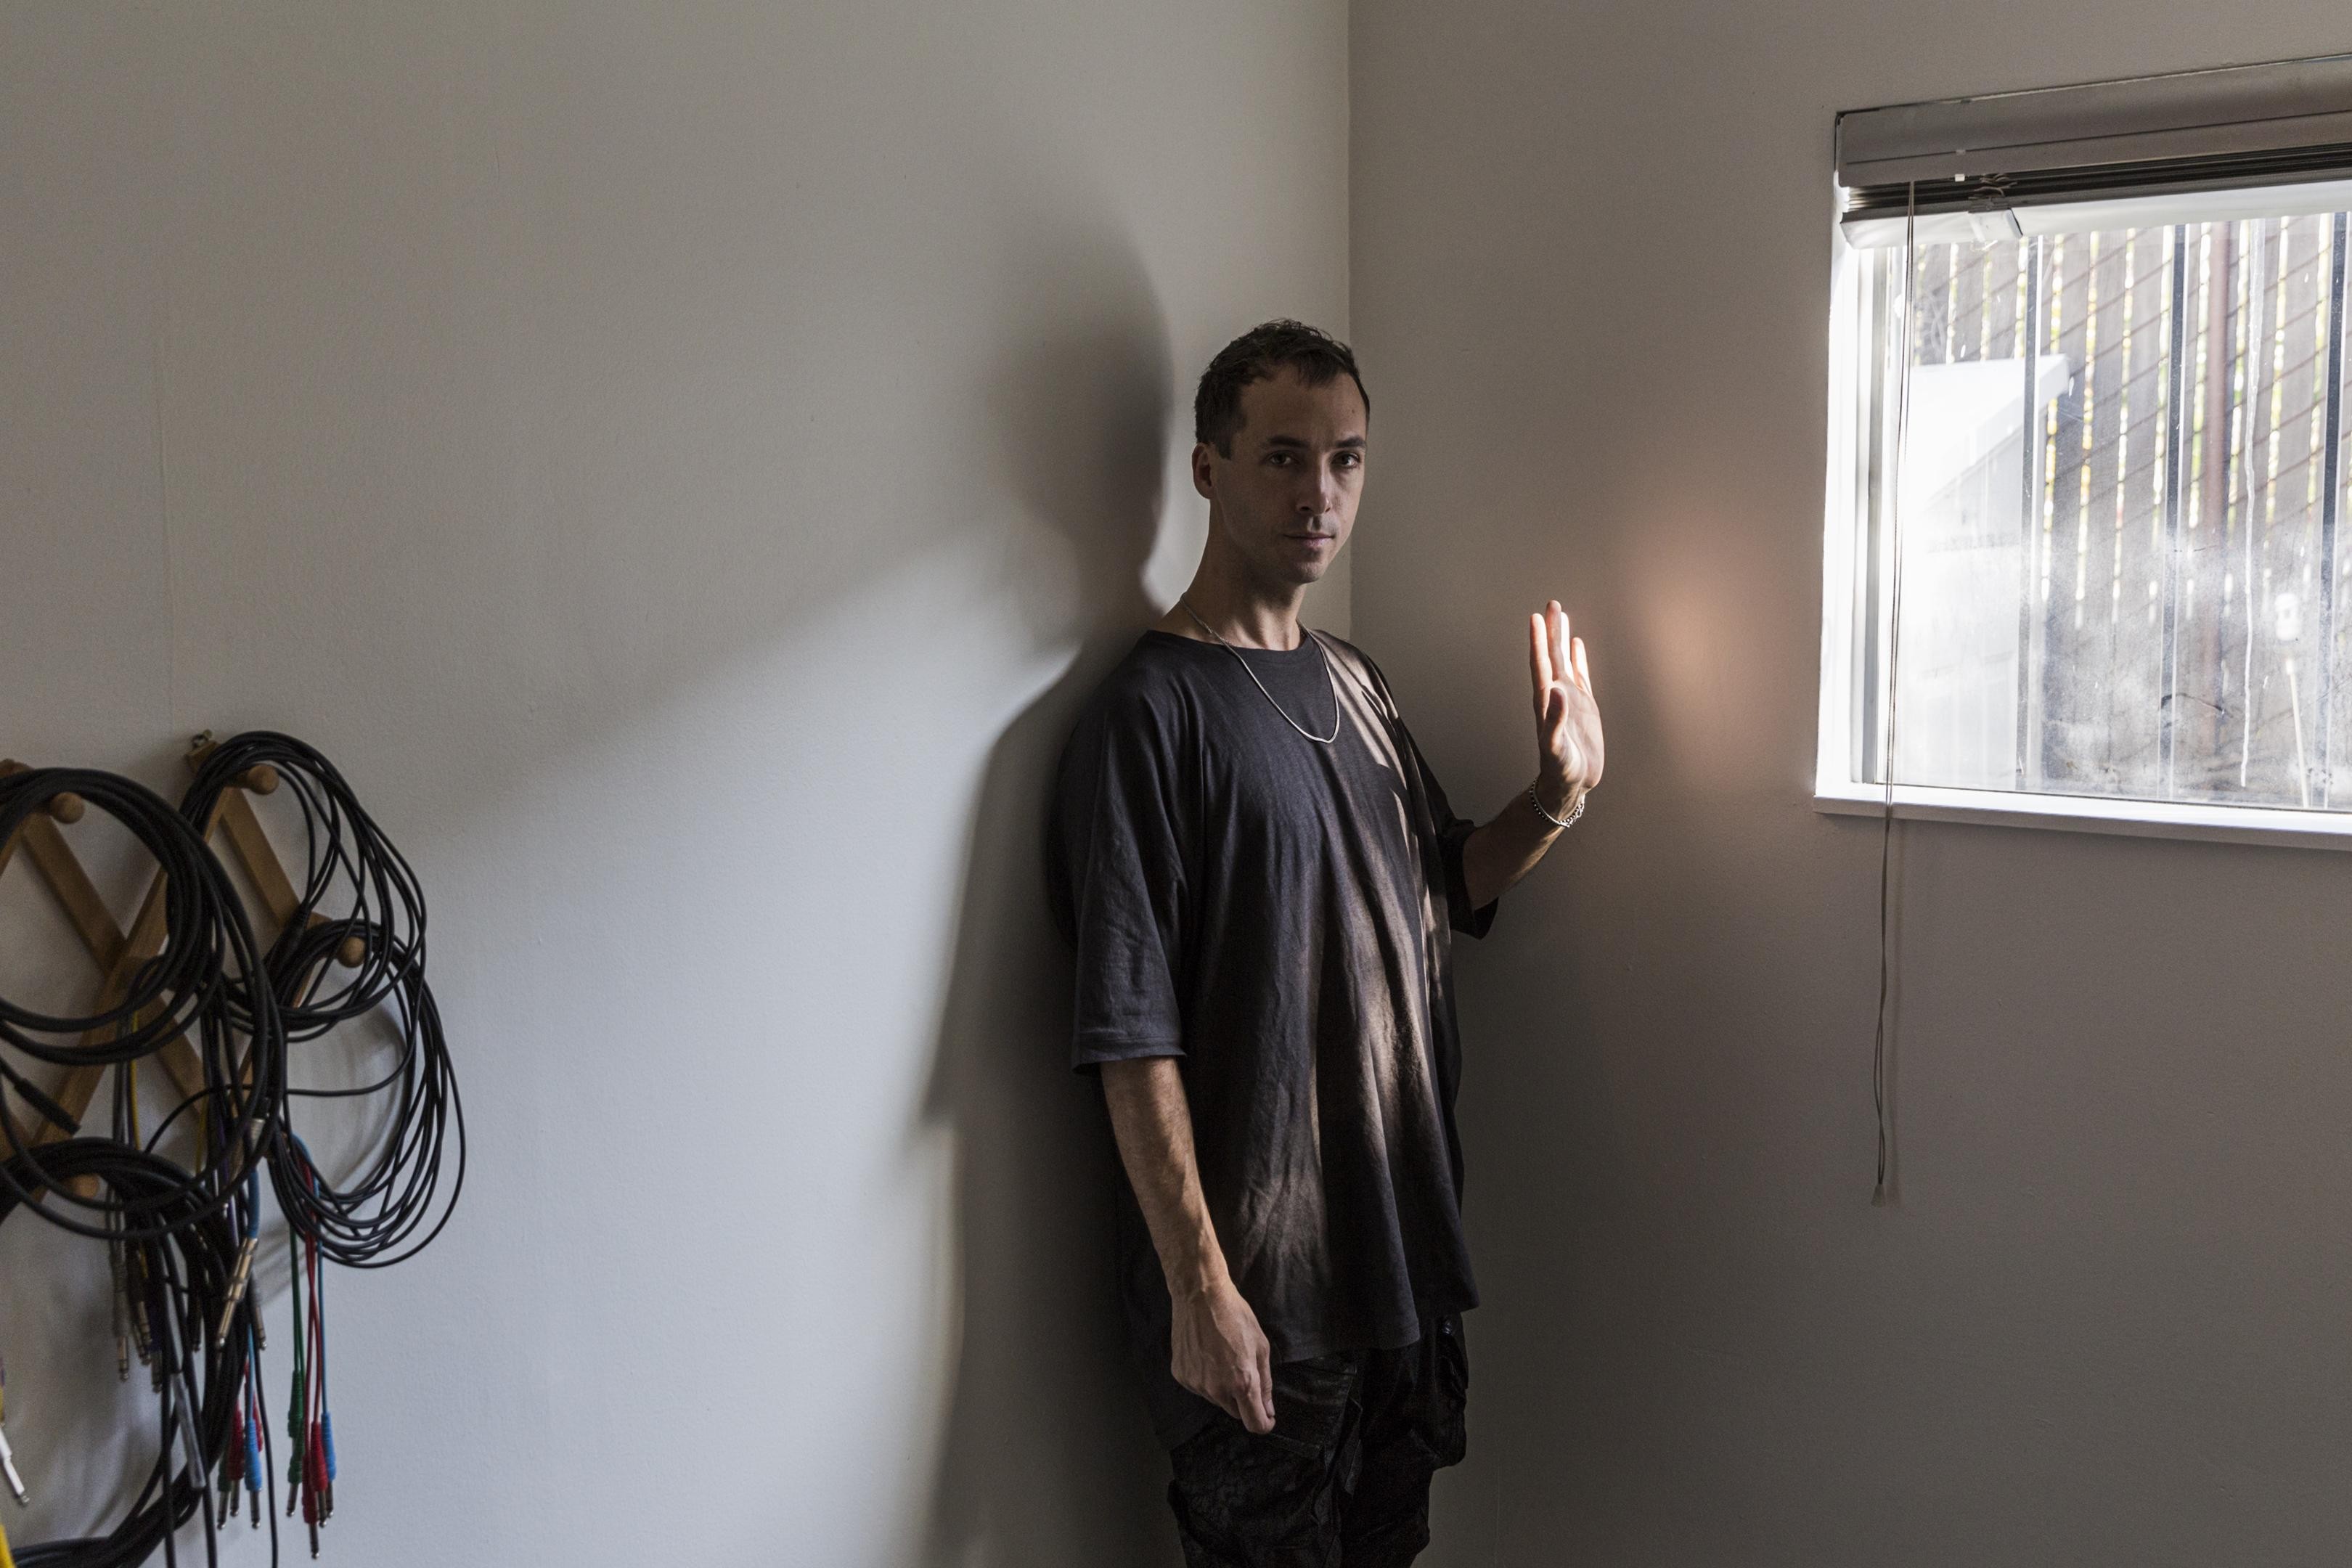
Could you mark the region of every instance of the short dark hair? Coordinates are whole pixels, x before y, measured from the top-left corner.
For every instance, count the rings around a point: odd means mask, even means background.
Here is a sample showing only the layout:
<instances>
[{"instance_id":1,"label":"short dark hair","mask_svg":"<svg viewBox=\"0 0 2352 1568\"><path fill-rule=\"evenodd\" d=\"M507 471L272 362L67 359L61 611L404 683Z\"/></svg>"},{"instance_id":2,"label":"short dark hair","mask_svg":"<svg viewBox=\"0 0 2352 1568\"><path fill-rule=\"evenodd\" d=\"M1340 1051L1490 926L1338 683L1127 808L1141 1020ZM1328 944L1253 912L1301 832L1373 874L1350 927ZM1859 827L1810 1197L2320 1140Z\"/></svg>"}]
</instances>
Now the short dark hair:
<instances>
[{"instance_id":1,"label":"short dark hair","mask_svg":"<svg viewBox=\"0 0 2352 1568\"><path fill-rule=\"evenodd\" d=\"M1325 332L1294 320L1283 319L1262 323L1241 335L1218 353L1200 379L1194 405L1196 441L1213 446L1221 456L1231 456L1231 440L1243 427L1242 393L1247 385L1271 377L1285 369L1295 371L1308 387L1320 387L1344 373L1355 383L1369 416L1370 399L1350 348Z\"/></svg>"}]
</instances>

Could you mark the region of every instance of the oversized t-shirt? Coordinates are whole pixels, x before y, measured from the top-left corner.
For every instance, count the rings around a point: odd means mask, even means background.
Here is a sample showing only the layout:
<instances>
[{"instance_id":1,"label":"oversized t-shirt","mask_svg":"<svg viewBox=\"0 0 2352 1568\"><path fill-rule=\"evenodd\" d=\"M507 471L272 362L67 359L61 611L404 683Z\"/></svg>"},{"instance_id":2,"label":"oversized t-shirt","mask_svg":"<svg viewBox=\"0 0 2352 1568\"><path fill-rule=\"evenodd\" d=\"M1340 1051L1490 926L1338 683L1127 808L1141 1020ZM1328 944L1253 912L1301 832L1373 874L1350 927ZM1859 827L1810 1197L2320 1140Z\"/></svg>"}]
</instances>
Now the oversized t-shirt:
<instances>
[{"instance_id":1,"label":"oversized t-shirt","mask_svg":"<svg viewBox=\"0 0 2352 1568\"><path fill-rule=\"evenodd\" d=\"M1311 633L1294 650L1236 649L1149 630L1089 701L1064 752L1048 835L1048 876L1057 919L1076 951L1074 1063L1080 1068L1152 1056L1178 1058L1185 1081L1202 1191L1234 1281L1258 1318L1276 1363L1413 1342L1425 1321L1476 1303L1460 1218L1461 1159L1453 1114L1461 1057L1451 988L1451 932L1484 933L1494 910L1469 907L1461 849L1474 825L1454 816L1372 661L1344 640ZM1200 1427L1213 1407L1177 1387L1169 1373L1171 1309L1162 1271L1130 1188L1121 1181L1119 1263L1131 1336L1160 1437L1172 1445Z\"/></svg>"}]
</instances>

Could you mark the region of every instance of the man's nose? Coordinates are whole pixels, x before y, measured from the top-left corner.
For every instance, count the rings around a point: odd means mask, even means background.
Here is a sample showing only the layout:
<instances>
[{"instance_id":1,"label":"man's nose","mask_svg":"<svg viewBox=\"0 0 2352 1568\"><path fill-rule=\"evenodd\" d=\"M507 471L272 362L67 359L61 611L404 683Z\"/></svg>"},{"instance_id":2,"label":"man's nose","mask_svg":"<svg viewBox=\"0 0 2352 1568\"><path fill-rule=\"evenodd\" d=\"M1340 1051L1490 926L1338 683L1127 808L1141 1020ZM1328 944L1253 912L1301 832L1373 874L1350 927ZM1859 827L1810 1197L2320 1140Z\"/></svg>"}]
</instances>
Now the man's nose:
<instances>
[{"instance_id":1,"label":"man's nose","mask_svg":"<svg viewBox=\"0 0 2352 1568\"><path fill-rule=\"evenodd\" d=\"M1326 472L1318 472L1298 497L1297 509L1301 517L1311 520L1328 516L1336 510L1338 487L1332 476Z\"/></svg>"}]
</instances>

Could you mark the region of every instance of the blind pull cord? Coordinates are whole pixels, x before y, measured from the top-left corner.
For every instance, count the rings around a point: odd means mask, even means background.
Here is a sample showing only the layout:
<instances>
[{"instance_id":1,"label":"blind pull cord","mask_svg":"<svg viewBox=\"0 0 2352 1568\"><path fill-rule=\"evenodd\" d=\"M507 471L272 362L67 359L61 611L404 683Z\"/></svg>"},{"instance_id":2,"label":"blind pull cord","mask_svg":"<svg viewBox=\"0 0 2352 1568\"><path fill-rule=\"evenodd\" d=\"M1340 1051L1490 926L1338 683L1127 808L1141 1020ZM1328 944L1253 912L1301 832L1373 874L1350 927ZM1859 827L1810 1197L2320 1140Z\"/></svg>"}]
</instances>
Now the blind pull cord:
<instances>
[{"instance_id":1,"label":"blind pull cord","mask_svg":"<svg viewBox=\"0 0 2352 1568\"><path fill-rule=\"evenodd\" d=\"M1906 202L1902 321L1893 484L1889 488L1890 607L1882 758L1885 779L1879 909L1879 981L1873 1058L1873 1094L1876 1118L1876 1173L1872 1204L1883 1207L1890 1203L1891 1131L1886 1075L1892 969L1891 941L1893 906L1892 847L1895 833L1895 773L1903 559L1902 541L1902 479L1906 449L1912 375L1915 273L1916 182L1912 182Z\"/></svg>"}]
</instances>

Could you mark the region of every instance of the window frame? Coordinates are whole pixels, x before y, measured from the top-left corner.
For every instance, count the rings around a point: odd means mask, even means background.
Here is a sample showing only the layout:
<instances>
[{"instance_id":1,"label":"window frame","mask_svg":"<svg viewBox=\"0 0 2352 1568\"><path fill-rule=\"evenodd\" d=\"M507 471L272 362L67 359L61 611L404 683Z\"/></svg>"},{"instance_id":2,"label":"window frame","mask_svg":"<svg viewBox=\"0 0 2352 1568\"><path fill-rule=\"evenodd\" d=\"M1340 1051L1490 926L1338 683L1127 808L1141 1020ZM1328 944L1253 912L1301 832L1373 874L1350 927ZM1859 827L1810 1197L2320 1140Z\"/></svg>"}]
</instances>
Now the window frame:
<instances>
[{"instance_id":1,"label":"window frame","mask_svg":"<svg viewBox=\"0 0 2352 1568\"><path fill-rule=\"evenodd\" d=\"M1891 787L1875 777L1882 742L1870 697L1882 694L1886 679L1874 656L1888 642L1891 595L1874 591L1885 568L1878 558L1885 531L1874 513L1882 500L1885 456L1895 443L1896 410L1886 406L1894 352L1873 253L1853 243L1841 225L1832 238L1827 469L1825 482L1821 682L1814 788L1816 810L1840 815L1893 815L1912 819L2246 843L2352 848L2352 805L2320 809L1897 784ZM2233 195L2260 199L2260 192L2210 191L2217 219L2227 214ZM2340 346L2347 324L2340 317L2332 326Z\"/></svg>"}]
</instances>

